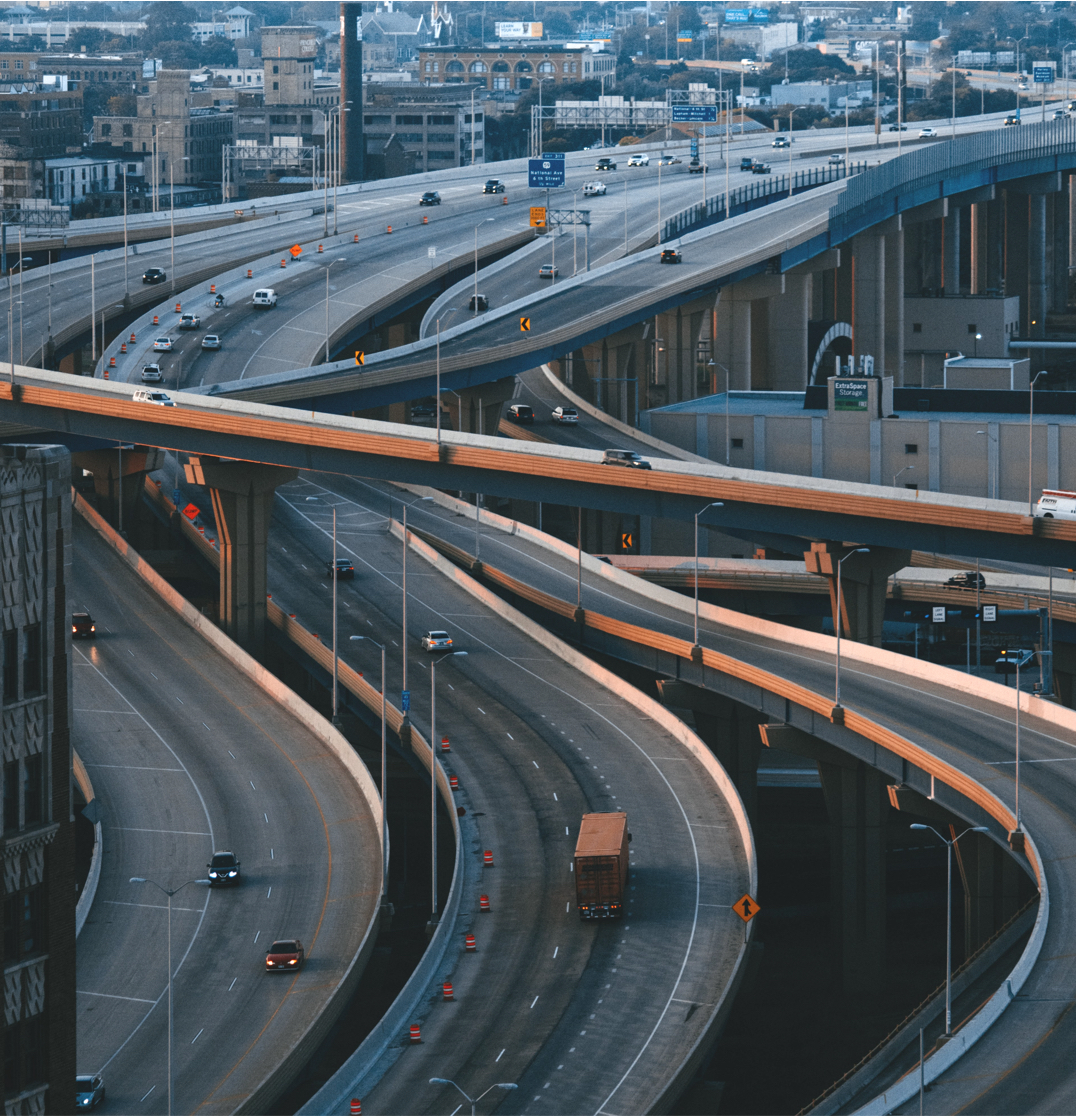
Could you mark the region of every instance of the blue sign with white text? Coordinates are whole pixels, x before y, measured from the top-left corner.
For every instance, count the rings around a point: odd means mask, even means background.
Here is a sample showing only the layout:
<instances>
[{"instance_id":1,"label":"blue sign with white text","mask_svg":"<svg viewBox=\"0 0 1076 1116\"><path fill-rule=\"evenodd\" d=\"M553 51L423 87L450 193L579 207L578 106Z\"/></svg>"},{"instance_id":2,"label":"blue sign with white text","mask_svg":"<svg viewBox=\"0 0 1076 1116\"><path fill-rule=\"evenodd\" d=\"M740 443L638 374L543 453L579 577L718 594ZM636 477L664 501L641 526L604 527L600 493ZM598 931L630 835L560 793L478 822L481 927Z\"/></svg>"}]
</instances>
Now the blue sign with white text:
<instances>
[{"instance_id":1,"label":"blue sign with white text","mask_svg":"<svg viewBox=\"0 0 1076 1116\"><path fill-rule=\"evenodd\" d=\"M1033 82L1040 84L1051 84L1054 80L1054 69L1052 66L1035 64L1033 67Z\"/></svg>"},{"instance_id":2,"label":"blue sign with white text","mask_svg":"<svg viewBox=\"0 0 1076 1116\"><path fill-rule=\"evenodd\" d=\"M703 105L677 104L673 103L672 108L672 122L716 123L717 119L717 105Z\"/></svg>"},{"instance_id":3,"label":"blue sign with white text","mask_svg":"<svg viewBox=\"0 0 1076 1116\"><path fill-rule=\"evenodd\" d=\"M565 162L562 154L559 158L545 156L541 158L528 160L528 186L534 188L554 188L563 186L565 181Z\"/></svg>"},{"instance_id":4,"label":"blue sign with white text","mask_svg":"<svg viewBox=\"0 0 1076 1116\"><path fill-rule=\"evenodd\" d=\"M755 22L768 22L769 18L769 10L764 8L762 9L752 9L750 14L751 16L751 20Z\"/></svg>"},{"instance_id":5,"label":"blue sign with white text","mask_svg":"<svg viewBox=\"0 0 1076 1116\"><path fill-rule=\"evenodd\" d=\"M725 13L725 22L748 22L750 15L749 9L727 9Z\"/></svg>"}]
</instances>

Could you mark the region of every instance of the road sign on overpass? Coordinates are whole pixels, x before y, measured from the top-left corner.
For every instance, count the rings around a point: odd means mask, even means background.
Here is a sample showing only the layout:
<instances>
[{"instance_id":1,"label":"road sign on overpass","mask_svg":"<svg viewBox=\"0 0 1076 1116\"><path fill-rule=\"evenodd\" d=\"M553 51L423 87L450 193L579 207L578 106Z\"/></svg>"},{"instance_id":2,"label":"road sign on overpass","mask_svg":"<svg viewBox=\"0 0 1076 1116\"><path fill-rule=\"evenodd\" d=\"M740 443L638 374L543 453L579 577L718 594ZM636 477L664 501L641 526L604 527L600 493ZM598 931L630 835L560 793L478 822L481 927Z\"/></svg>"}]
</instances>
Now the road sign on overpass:
<instances>
[{"instance_id":1,"label":"road sign on overpass","mask_svg":"<svg viewBox=\"0 0 1076 1116\"><path fill-rule=\"evenodd\" d=\"M554 188L563 186L565 181L565 163L563 154L544 154L539 158L528 159L528 186L534 188Z\"/></svg>"},{"instance_id":2,"label":"road sign on overpass","mask_svg":"<svg viewBox=\"0 0 1076 1116\"><path fill-rule=\"evenodd\" d=\"M717 123L717 106L701 104L672 104L672 122Z\"/></svg>"}]
</instances>

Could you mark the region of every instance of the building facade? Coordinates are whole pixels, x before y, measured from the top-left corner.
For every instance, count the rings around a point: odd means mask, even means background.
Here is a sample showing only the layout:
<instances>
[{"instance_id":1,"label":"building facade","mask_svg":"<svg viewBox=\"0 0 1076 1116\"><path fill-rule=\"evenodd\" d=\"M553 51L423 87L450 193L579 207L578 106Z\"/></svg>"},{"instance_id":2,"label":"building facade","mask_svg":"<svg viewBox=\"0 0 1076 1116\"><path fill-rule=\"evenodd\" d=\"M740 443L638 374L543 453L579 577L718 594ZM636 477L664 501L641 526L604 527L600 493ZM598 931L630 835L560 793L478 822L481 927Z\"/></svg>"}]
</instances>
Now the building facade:
<instances>
[{"instance_id":1,"label":"building facade","mask_svg":"<svg viewBox=\"0 0 1076 1116\"><path fill-rule=\"evenodd\" d=\"M70 621L67 594L71 564L70 456L62 446L0 445L0 594L0 718L3 748L4 941L4 1106L7 1114L73 1113L76 1066L74 825L72 791Z\"/></svg>"},{"instance_id":2,"label":"building facade","mask_svg":"<svg viewBox=\"0 0 1076 1116\"><path fill-rule=\"evenodd\" d=\"M73 205L95 194L114 192L123 189L124 163L118 160L88 156L65 156L45 160L45 174L46 196L53 205Z\"/></svg>"},{"instance_id":3,"label":"building facade","mask_svg":"<svg viewBox=\"0 0 1076 1116\"><path fill-rule=\"evenodd\" d=\"M317 29L311 26L285 26L263 28L262 35L263 85L266 106L281 106L298 107L314 104L314 69L317 52Z\"/></svg>"},{"instance_id":4,"label":"building facade","mask_svg":"<svg viewBox=\"0 0 1076 1116\"><path fill-rule=\"evenodd\" d=\"M488 91L525 91L541 80L561 85L604 78L608 89L615 85L616 55L602 51L594 51L585 45L563 45L539 43L532 46L500 44L475 50L466 50L453 46L424 48L419 51L419 79L425 83L480 83Z\"/></svg>"},{"instance_id":5,"label":"building facade","mask_svg":"<svg viewBox=\"0 0 1076 1116\"><path fill-rule=\"evenodd\" d=\"M34 82L0 83L0 178L3 199L38 199L45 197L45 160L81 151L82 137L82 93Z\"/></svg>"},{"instance_id":6,"label":"building facade","mask_svg":"<svg viewBox=\"0 0 1076 1116\"><path fill-rule=\"evenodd\" d=\"M484 162L484 116L481 99L471 93L483 89L482 84L428 86L411 83L400 85L370 83L364 87L364 128L367 138L367 150L372 153L380 151L394 136L405 152L414 155L414 172L422 172L459 166L472 162L472 140L475 163Z\"/></svg>"}]
</instances>

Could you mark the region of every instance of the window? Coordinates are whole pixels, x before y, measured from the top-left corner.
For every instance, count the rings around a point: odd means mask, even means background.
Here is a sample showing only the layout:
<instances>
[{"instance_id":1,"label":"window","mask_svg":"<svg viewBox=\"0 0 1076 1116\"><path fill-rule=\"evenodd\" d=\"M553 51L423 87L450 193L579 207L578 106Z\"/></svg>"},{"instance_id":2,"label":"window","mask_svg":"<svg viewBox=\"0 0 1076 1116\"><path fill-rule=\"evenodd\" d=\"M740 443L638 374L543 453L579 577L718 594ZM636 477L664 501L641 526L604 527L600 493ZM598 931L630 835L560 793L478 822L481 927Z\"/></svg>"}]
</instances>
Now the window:
<instances>
[{"instance_id":1,"label":"window","mask_svg":"<svg viewBox=\"0 0 1076 1116\"><path fill-rule=\"evenodd\" d=\"M915 443L906 443L904 449L906 455L913 455L918 453L918 445Z\"/></svg>"},{"instance_id":2,"label":"window","mask_svg":"<svg viewBox=\"0 0 1076 1116\"><path fill-rule=\"evenodd\" d=\"M29 826L41 824L44 819L44 801L43 758L41 754L26 757L23 763L23 777L24 825Z\"/></svg>"},{"instance_id":3,"label":"window","mask_svg":"<svg viewBox=\"0 0 1076 1116\"><path fill-rule=\"evenodd\" d=\"M493 73L505 73L509 72L509 66L506 62L499 60L493 64L492 69Z\"/></svg>"},{"instance_id":4,"label":"window","mask_svg":"<svg viewBox=\"0 0 1076 1116\"><path fill-rule=\"evenodd\" d=\"M274 90L278 90L279 88L279 84L276 80L272 84L272 89Z\"/></svg>"},{"instance_id":5,"label":"window","mask_svg":"<svg viewBox=\"0 0 1076 1116\"><path fill-rule=\"evenodd\" d=\"M515 69L516 73L528 73L533 72L533 67L529 62L522 60L516 64Z\"/></svg>"},{"instance_id":6,"label":"window","mask_svg":"<svg viewBox=\"0 0 1076 1116\"><path fill-rule=\"evenodd\" d=\"M556 72L556 68L554 64L547 60L539 64L538 69L538 73L548 74L552 74Z\"/></svg>"},{"instance_id":7,"label":"window","mask_svg":"<svg viewBox=\"0 0 1076 1116\"><path fill-rule=\"evenodd\" d=\"M445 72L456 74L464 72L464 65L460 62L456 60L446 62Z\"/></svg>"},{"instance_id":8,"label":"window","mask_svg":"<svg viewBox=\"0 0 1076 1116\"><path fill-rule=\"evenodd\" d=\"M904 487L907 489L918 490L918 483L905 483Z\"/></svg>"},{"instance_id":9,"label":"window","mask_svg":"<svg viewBox=\"0 0 1076 1116\"><path fill-rule=\"evenodd\" d=\"M974 335L978 332L978 328L976 324L968 324L967 329L968 334Z\"/></svg>"},{"instance_id":10,"label":"window","mask_svg":"<svg viewBox=\"0 0 1076 1116\"><path fill-rule=\"evenodd\" d=\"M482 74L486 73L488 69L485 63L480 60L475 60L469 68L471 73Z\"/></svg>"},{"instance_id":11,"label":"window","mask_svg":"<svg viewBox=\"0 0 1076 1116\"><path fill-rule=\"evenodd\" d=\"M742 449L744 445L744 438L731 438L731 448L736 449Z\"/></svg>"},{"instance_id":12,"label":"window","mask_svg":"<svg viewBox=\"0 0 1076 1116\"><path fill-rule=\"evenodd\" d=\"M122 135L125 137L131 137L133 134L133 124L122 124Z\"/></svg>"},{"instance_id":13,"label":"window","mask_svg":"<svg viewBox=\"0 0 1076 1116\"><path fill-rule=\"evenodd\" d=\"M4 631L2 648L3 660L3 702L13 702L18 700L18 634L17 630Z\"/></svg>"},{"instance_id":14,"label":"window","mask_svg":"<svg viewBox=\"0 0 1076 1116\"><path fill-rule=\"evenodd\" d=\"M273 65L272 70L272 74L279 74L279 65ZM274 84L274 88L277 88L276 84Z\"/></svg>"},{"instance_id":15,"label":"window","mask_svg":"<svg viewBox=\"0 0 1076 1116\"><path fill-rule=\"evenodd\" d=\"M42 889L37 887L6 897L4 901L4 964L10 964L30 955L44 951L44 909Z\"/></svg>"},{"instance_id":16,"label":"window","mask_svg":"<svg viewBox=\"0 0 1076 1116\"><path fill-rule=\"evenodd\" d=\"M103 123L101 126L101 133L103 136L107 136L111 135L111 123Z\"/></svg>"},{"instance_id":17,"label":"window","mask_svg":"<svg viewBox=\"0 0 1076 1116\"><path fill-rule=\"evenodd\" d=\"M3 788L4 800L4 832L13 832L19 829L19 763L16 759L5 763L3 769L4 784Z\"/></svg>"},{"instance_id":18,"label":"window","mask_svg":"<svg viewBox=\"0 0 1076 1116\"><path fill-rule=\"evenodd\" d=\"M423 121L423 116L410 114L404 115L398 114L396 117L396 125L422 125Z\"/></svg>"},{"instance_id":19,"label":"window","mask_svg":"<svg viewBox=\"0 0 1076 1116\"><path fill-rule=\"evenodd\" d=\"M922 323L913 323L912 329L914 334L918 334L922 333Z\"/></svg>"}]
</instances>

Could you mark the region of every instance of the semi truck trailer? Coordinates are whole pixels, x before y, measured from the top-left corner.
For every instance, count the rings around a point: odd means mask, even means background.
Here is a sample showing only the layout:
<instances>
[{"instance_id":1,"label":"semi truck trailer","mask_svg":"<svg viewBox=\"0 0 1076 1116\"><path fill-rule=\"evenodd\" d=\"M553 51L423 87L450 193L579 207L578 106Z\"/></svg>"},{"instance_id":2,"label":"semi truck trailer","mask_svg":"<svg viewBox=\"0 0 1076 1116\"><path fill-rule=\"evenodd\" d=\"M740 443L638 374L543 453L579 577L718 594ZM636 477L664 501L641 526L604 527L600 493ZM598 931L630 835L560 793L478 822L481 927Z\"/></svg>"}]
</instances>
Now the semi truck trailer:
<instances>
[{"instance_id":1,"label":"semi truck trailer","mask_svg":"<svg viewBox=\"0 0 1076 1116\"><path fill-rule=\"evenodd\" d=\"M627 815L622 812L609 813L589 813L583 815L574 856L574 872L576 879L577 909L581 919L619 918L623 916L628 874L630 833L627 828Z\"/></svg>"}]
</instances>

